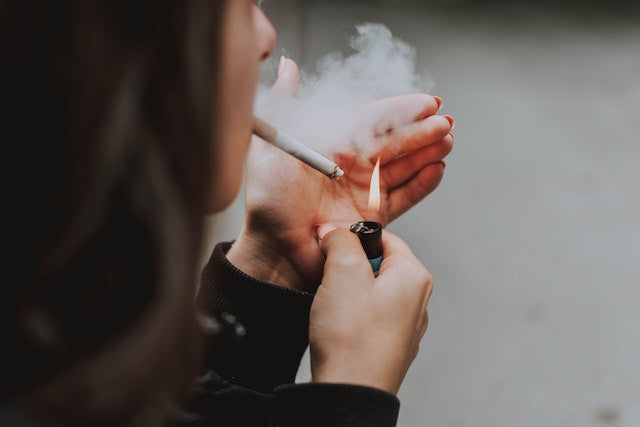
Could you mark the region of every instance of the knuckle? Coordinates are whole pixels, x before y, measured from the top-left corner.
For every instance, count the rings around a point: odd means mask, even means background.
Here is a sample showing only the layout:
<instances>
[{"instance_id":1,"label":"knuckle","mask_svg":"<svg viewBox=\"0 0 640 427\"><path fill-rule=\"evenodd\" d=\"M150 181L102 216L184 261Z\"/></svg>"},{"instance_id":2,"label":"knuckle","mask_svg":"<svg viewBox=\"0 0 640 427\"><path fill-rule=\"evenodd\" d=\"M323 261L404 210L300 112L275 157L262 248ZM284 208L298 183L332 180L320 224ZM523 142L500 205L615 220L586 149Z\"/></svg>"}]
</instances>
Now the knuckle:
<instances>
[{"instance_id":1,"label":"knuckle","mask_svg":"<svg viewBox=\"0 0 640 427\"><path fill-rule=\"evenodd\" d=\"M424 267L423 275L423 279L424 281L426 286L430 288L433 287L434 281L434 279L431 273L425 268Z\"/></svg>"},{"instance_id":2,"label":"knuckle","mask_svg":"<svg viewBox=\"0 0 640 427\"><path fill-rule=\"evenodd\" d=\"M430 272L424 265L420 264L420 268L419 268L422 279L427 282L433 282L433 277Z\"/></svg>"},{"instance_id":3,"label":"knuckle","mask_svg":"<svg viewBox=\"0 0 640 427\"><path fill-rule=\"evenodd\" d=\"M408 263L402 266L405 272L405 282L408 285L407 290L414 296L420 296L420 299L429 298L433 290L433 286L434 282L433 278L427 269L420 264Z\"/></svg>"},{"instance_id":4,"label":"knuckle","mask_svg":"<svg viewBox=\"0 0 640 427\"><path fill-rule=\"evenodd\" d=\"M425 278L425 285L428 291L430 292L433 290L434 286L434 280L433 276L429 273L427 271L427 274Z\"/></svg>"},{"instance_id":5,"label":"knuckle","mask_svg":"<svg viewBox=\"0 0 640 427\"><path fill-rule=\"evenodd\" d=\"M416 280L420 285L421 290L426 292L430 292L433 288L434 281L433 277L429 271L421 263L420 266L416 268Z\"/></svg>"},{"instance_id":6,"label":"knuckle","mask_svg":"<svg viewBox=\"0 0 640 427\"><path fill-rule=\"evenodd\" d=\"M419 354L420 348L420 344L416 345L412 352L411 357L411 361L414 361L417 357Z\"/></svg>"}]
</instances>

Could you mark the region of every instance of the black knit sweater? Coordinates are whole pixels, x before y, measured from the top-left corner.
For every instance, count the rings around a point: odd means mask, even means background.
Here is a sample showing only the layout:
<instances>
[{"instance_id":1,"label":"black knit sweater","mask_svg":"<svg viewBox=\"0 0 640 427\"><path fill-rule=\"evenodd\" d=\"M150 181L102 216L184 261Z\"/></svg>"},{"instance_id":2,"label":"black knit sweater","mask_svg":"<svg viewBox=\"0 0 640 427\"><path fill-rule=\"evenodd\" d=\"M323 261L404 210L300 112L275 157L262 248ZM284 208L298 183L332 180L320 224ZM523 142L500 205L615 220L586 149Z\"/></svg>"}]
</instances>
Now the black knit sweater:
<instances>
[{"instance_id":1,"label":"black knit sweater","mask_svg":"<svg viewBox=\"0 0 640 427\"><path fill-rule=\"evenodd\" d=\"M208 358L207 374L201 379L199 393L191 411L181 415L178 425L198 426L343 427L380 427L395 426L400 403L395 396L384 391L361 386L333 384L294 384L295 376L303 354L308 344L309 313L313 298L312 294L280 287L253 279L234 267L225 256L232 244L226 243L217 246L203 272L201 288L198 298L198 308L206 315L222 318L222 333L214 336Z\"/></svg>"},{"instance_id":2,"label":"black knit sweater","mask_svg":"<svg viewBox=\"0 0 640 427\"><path fill-rule=\"evenodd\" d=\"M303 354L308 344L309 314L314 295L254 280L230 264L225 255L232 244L226 243L217 246L203 272L201 286L197 301L199 311L216 326L217 332L207 336L211 342L207 358L206 374L198 381L198 393L189 411L177 413L169 422L178 426L299 427L386 427L396 425L399 403L395 396L387 392L362 386L331 384L294 384L295 376ZM30 427L34 425L11 407L0 406L0 426Z\"/></svg>"}]
</instances>

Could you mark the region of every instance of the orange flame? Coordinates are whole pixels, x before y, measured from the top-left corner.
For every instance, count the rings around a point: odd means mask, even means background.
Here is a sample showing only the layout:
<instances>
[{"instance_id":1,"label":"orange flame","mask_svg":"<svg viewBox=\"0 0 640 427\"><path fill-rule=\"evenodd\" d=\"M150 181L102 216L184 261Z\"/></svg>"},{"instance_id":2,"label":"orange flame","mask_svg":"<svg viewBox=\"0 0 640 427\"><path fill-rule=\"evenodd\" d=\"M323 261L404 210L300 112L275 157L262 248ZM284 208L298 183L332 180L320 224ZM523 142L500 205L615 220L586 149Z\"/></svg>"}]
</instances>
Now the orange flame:
<instances>
[{"instance_id":1,"label":"orange flame","mask_svg":"<svg viewBox=\"0 0 640 427\"><path fill-rule=\"evenodd\" d=\"M370 188L369 201L368 205L369 211L374 212L378 212L380 209L381 200L380 189L380 156L379 156L375 165L371 180Z\"/></svg>"}]
</instances>

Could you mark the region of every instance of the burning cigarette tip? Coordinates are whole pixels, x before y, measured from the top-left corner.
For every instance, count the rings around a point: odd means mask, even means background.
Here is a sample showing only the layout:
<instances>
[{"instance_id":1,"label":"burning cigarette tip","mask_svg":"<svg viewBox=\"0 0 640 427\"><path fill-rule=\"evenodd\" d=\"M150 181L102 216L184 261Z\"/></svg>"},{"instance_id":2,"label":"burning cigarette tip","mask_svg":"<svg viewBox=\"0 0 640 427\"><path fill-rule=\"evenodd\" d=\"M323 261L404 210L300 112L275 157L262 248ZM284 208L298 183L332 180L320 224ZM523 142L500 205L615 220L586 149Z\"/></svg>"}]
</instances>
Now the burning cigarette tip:
<instances>
[{"instance_id":1,"label":"burning cigarette tip","mask_svg":"<svg viewBox=\"0 0 640 427\"><path fill-rule=\"evenodd\" d=\"M344 172L340 167L336 166L334 173L331 175L329 177L334 180L338 180L340 177L344 176Z\"/></svg>"}]
</instances>

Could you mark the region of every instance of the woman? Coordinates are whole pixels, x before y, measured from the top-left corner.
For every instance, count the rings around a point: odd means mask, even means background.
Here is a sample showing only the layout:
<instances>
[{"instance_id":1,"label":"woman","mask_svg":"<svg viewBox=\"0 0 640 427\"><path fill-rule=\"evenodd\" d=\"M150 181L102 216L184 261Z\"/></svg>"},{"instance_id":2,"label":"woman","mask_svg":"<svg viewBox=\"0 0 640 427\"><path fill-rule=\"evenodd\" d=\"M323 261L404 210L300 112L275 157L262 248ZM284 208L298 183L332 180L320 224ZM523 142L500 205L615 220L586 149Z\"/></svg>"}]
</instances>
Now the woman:
<instances>
[{"instance_id":1,"label":"woman","mask_svg":"<svg viewBox=\"0 0 640 427\"><path fill-rule=\"evenodd\" d=\"M127 1L2 2L0 10L7 58L4 94L7 134L15 138L7 145L10 217L5 238L12 252L6 276L21 278L2 288L4 347L1 425L271 425L288 426L395 425L399 403L395 396L427 326L426 306L433 284L428 272L398 237L384 233L385 260L376 279L356 237L338 225L361 219L373 160L381 152L384 201L379 220L386 225L437 187L453 142L451 117L436 115L441 100L427 95L414 95L381 101L363 110L372 129L391 116L367 147L335 155L348 174L336 184L257 139L249 157L246 223L236 243L218 245L205 269L197 301L200 323L193 306L204 213L222 211L236 197L251 136L252 108L260 62L271 56L277 35L260 9L251 0ZM282 59L276 93L294 93L300 76L294 62ZM292 385L300 357L310 341L313 382ZM205 367L194 397L192 380Z\"/></svg>"}]
</instances>

